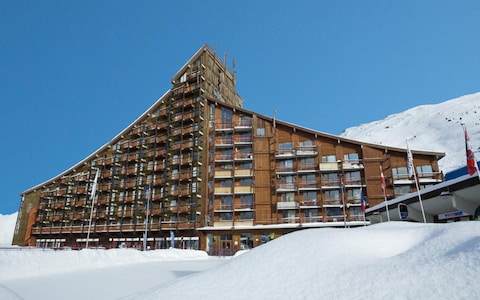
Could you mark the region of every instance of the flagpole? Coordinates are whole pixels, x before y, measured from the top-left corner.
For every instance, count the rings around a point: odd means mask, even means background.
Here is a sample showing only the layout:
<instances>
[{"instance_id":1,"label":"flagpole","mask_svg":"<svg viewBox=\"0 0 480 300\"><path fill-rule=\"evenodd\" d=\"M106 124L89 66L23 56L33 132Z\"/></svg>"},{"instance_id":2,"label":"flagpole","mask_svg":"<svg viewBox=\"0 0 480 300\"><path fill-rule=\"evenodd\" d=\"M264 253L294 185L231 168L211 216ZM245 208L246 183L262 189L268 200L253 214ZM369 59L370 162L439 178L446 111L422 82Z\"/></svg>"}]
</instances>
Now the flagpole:
<instances>
[{"instance_id":1,"label":"flagpole","mask_svg":"<svg viewBox=\"0 0 480 300\"><path fill-rule=\"evenodd\" d=\"M389 214L388 203L386 193L386 186L385 179L382 166L380 163L381 181L382 188L384 199L385 205L387 217L387 221L390 222L390 218Z\"/></svg>"},{"instance_id":2,"label":"flagpole","mask_svg":"<svg viewBox=\"0 0 480 300\"><path fill-rule=\"evenodd\" d=\"M407 149L408 167L409 175L410 177L410 173L412 173L415 181L417 193L419 200L420 205L424 223L427 223L424 209L420 191L418 181L416 174L416 171L413 162L413 156L410 150L408 145L408 141L406 139Z\"/></svg>"},{"instance_id":3,"label":"flagpole","mask_svg":"<svg viewBox=\"0 0 480 300\"><path fill-rule=\"evenodd\" d=\"M86 248L88 249L90 233L91 231L91 225L93 217L93 212L95 201L96 191L97 183L100 171L100 169L98 168L95 176L92 188L91 197L91 208L89 221L88 232L87 230Z\"/></svg>"}]
</instances>

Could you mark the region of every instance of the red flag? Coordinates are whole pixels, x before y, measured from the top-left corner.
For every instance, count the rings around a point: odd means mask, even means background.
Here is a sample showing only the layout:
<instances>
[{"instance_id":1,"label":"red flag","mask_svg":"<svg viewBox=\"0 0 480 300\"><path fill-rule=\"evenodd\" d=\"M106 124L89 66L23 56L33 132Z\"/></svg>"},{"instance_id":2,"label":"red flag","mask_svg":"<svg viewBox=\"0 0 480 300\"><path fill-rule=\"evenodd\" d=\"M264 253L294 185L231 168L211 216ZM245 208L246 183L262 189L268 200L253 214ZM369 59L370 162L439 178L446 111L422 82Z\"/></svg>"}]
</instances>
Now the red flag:
<instances>
[{"instance_id":1,"label":"red flag","mask_svg":"<svg viewBox=\"0 0 480 300\"><path fill-rule=\"evenodd\" d=\"M385 194L386 190L386 186L385 179L383 172L383 169L381 165L380 165L381 181L381 185L383 193Z\"/></svg>"},{"instance_id":2,"label":"red flag","mask_svg":"<svg viewBox=\"0 0 480 300\"><path fill-rule=\"evenodd\" d=\"M467 132L466 126L462 126L464 127L466 150L467 170L469 175L472 175L476 173L477 171L476 165L476 161L470 143L470 139Z\"/></svg>"}]
</instances>

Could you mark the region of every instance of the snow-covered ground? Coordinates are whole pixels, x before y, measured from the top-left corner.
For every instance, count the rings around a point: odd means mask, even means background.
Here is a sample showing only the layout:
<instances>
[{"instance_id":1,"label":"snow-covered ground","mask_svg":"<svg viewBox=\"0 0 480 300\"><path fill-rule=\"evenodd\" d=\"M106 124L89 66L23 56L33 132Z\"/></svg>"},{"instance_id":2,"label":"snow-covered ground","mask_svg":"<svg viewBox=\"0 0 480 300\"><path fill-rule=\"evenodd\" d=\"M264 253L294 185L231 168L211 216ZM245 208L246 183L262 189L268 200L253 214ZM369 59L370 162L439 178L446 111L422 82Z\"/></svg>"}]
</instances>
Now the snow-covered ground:
<instances>
[{"instance_id":1,"label":"snow-covered ground","mask_svg":"<svg viewBox=\"0 0 480 300\"><path fill-rule=\"evenodd\" d=\"M480 292L475 285L480 275L480 221L445 224L427 224L396 222L385 223L364 227L345 229L308 229L285 235L266 244L231 258L208 257L203 251L173 249L142 252L128 249L63 251L16 248L10 249L0 249L0 299L193 299L440 299L479 299ZM2 231L7 229L2 222L0 226Z\"/></svg>"}]
</instances>

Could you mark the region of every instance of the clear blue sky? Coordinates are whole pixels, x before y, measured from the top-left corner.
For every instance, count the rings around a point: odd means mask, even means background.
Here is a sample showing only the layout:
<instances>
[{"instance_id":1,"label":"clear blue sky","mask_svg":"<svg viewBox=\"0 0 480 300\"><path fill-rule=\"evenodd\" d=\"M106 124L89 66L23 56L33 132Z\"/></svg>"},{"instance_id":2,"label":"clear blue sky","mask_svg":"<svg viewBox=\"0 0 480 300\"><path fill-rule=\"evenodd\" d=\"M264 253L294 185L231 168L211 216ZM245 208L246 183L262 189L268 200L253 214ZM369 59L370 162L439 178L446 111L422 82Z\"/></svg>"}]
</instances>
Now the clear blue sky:
<instances>
[{"instance_id":1,"label":"clear blue sky","mask_svg":"<svg viewBox=\"0 0 480 300\"><path fill-rule=\"evenodd\" d=\"M463 95L480 91L480 1L380 1L211 1L0 1L0 120L2 130L0 215L16 212L20 202L20 193L57 175L92 153L132 122L170 88L171 77L204 43L208 43L221 57L226 51L229 64L236 59L237 87L247 109L271 116L274 109L279 119L331 134L339 134L346 128L381 119L387 116L421 104L437 103Z\"/></svg>"}]
</instances>

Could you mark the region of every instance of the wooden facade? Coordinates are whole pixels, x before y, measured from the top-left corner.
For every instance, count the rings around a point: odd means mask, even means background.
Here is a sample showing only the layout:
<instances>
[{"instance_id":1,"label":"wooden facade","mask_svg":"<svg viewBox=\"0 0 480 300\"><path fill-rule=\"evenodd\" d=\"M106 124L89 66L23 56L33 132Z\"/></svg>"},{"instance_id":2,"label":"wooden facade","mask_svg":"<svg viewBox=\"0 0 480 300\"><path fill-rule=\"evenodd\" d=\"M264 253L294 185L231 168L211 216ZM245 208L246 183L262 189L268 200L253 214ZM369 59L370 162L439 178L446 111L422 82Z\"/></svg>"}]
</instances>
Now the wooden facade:
<instances>
[{"instance_id":1,"label":"wooden facade","mask_svg":"<svg viewBox=\"0 0 480 300\"><path fill-rule=\"evenodd\" d=\"M415 184L406 174L407 160L406 149L363 143L307 129L241 108L243 101L235 91L235 77L208 46L203 46L172 79L173 87L139 118L103 147L65 172L22 193L22 200L13 242L17 245L29 245L43 247L85 247L89 236L89 246L116 247L141 247L145 241L150 249L174 247L202 249L215 253L225 253L256 246L285 233L303 228L364 225L360 202L361 196L365 196L371 206L415 189ZM437 162L444 153L413 151L414 161L421 185L425 186L444 181ZM385 195L380 184L380 166L382 166L386 181Z\"/></svg>"}]
</instances>

